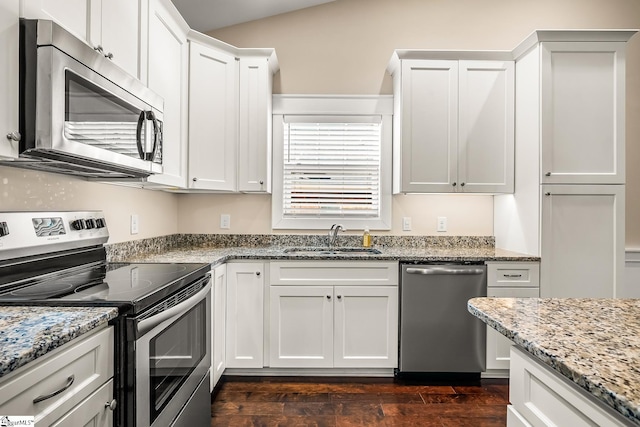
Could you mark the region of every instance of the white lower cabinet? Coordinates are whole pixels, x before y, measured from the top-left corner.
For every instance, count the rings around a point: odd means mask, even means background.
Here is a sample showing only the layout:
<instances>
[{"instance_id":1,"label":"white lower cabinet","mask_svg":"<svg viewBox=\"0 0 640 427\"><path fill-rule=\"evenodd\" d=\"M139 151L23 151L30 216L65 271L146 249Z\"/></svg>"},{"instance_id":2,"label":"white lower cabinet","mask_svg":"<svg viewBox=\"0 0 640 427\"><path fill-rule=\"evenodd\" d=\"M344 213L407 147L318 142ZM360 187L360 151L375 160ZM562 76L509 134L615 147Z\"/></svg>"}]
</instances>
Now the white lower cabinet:
<instances>
[{"instance_id":1,"label":"white lower cabinet","mask_svg":"<svg viewBox=\"0 0 640 427\"><path fill-rule=\"evenodd\" d=\"M487 262L487 297L539 297L539 262ZM510 369L510 351L512 344L510 340L491 327L487 326L486 345L486 371L485 376L493 376L492 374L504 374Z\"/></svg>"},{"instance_id":2,"label":"white lower cabinet","mask_svg":"<svg viewBox=\"0 0 640 427\"><path fill-rule=\"evenodd\" d=\"M507 427L556 426L567 426L576 427L599 426L618 427L632 425L629 421L566 378L535 359L519 348L512 346L509 391L511 404L508 408L507 415Z\"/></svg>"},{"instance_id":3,"label":"white lower cabinet","mask_svg":"<svg viewBox=\"0 0 640 427\"><path fill-rule=\"evenodd\" d=\"M212 305L212 335L212 365L210 379L210 392L215 387L222 375L226 366L225 361L225 354L226 304L226 274L227 268L226 263L213 268Z\"/></svg>"},{"instance_id":4,"label":"white lower cabinet","mask_svg":"<svg viewBox=\"0 0 640 427\"><path fill-rule=\"evenodd\" d=\"M363 262L347 261L294 261L290 262L274 262L270 263L269 366L278 368L397 368L398 310L397 263L367 261Z\"/></svg>"},{"instance_id":5,"label":"white lower cabinet","mask_svg":"<svg viewBox=\"0 0 640 427\"><path fill-rule=\"evenodd\" d=\"M227 368L263 368L263 354L264 342L263 338L264 294L264 263L258 262L241 263L240 261L226 264L227 287L226 292L226 323L225 362Z\"/></svg>"},{"instance_id":6,"label":"white lower cabinet","mask_svg":"<svg viewBox=\"0 0 640 427\"><path fill-rule=\"evenodd\" d=\"M0 379L0 414L9 415L34 415L37 426L113 426L113 411L105 404L113 400L114 350L114 332L112 326L101 330L89 333L66 344ZM39 396L47 397L37 402ZM52 394L58 390L64 390L56 394Z\"/></svg>"}]
</instances>

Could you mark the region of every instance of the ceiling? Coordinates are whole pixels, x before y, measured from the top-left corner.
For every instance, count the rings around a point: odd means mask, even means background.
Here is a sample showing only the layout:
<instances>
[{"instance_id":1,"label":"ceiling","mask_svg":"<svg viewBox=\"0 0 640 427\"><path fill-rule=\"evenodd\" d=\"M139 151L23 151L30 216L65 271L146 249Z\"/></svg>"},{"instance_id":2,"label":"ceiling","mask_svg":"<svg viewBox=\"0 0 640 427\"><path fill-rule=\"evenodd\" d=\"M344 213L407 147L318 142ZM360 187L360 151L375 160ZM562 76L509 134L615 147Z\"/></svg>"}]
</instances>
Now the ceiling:
<instances>
[{"instance_id":1,"label":"ceiling","mask_svg":"<svg viewBox=\"0 0 640 427\"><path fill-rule=\"evenodd\" d=\"M201 32L205 32L228 26L289 12L330 2L335 0L171 0L175 5L191 28Z\"/></svg>"}]
</instances>

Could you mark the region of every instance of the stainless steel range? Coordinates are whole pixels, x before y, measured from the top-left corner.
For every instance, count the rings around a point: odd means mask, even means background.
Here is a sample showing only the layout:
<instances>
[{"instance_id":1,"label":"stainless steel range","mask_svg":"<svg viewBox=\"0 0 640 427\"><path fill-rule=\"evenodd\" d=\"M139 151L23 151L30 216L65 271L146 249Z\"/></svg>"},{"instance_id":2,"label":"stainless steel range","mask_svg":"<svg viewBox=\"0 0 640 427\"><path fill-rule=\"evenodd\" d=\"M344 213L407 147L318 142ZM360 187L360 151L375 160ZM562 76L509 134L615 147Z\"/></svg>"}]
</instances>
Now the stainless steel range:
<instances>
[{"instance_id":1,"label":"stainless steel range","mask_svg":"<svg viewBox=\"0 0 640 427\"><path fill-rule=\"evenodd\" d=\"M133 427L162 426L196 426L210 424L210 401L209 386L211 325L210 264L171 263L167 264L137 263L107 263L104 245L109 236L105 217L100 211L78 212L0 212L0 305L117 306L121 315L112 322L116 331L115 378L115 398L117 402L114 426Z\"/></svg>"}]
</instances>

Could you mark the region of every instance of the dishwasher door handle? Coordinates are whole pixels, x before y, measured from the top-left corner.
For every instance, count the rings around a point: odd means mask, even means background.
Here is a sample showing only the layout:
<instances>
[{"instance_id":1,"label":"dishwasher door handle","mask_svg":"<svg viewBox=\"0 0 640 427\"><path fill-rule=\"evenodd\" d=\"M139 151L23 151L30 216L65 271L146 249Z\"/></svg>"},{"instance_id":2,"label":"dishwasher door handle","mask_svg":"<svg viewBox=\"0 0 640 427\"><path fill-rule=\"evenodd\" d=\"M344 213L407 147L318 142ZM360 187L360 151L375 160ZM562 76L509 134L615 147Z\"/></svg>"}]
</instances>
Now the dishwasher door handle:
<instances>
[{"instance_id":1,"label":"dishwasher door handle","mask_svg":"<svg viewBox=\"0 0 640 427\"><path fill-rule=\"evenodd\" d=\"M406 268L406 274L436 275L479 275L484 273L483 269L476 268L474 269L458 269L438 267L431 268Z\"/></svg>"}]
</instances>

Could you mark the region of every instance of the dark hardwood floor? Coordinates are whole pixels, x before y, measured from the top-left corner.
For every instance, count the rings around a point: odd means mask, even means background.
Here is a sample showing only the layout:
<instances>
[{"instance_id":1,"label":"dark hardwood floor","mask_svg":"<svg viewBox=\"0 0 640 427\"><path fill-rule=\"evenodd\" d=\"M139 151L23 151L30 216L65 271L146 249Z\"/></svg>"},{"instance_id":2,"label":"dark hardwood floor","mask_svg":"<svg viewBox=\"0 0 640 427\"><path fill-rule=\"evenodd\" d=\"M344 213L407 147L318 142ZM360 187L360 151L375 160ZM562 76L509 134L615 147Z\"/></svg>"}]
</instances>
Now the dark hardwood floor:
<instances>
[{"instance_id":1,"label":"dark hardwood floor","mask_svg":"<svg viewBox=\"0 0 640 427\"><path fill-rule=\"evenodd\" d=\"M506 427L506 406L508 402L508 380L485 380L470 382L429 382L401 381L388 378L362 378L224 377L213 396L211 409L212 413L211 426L375 426Z\"/></svg>"}]
</instances>

